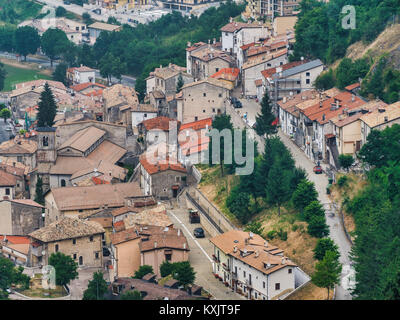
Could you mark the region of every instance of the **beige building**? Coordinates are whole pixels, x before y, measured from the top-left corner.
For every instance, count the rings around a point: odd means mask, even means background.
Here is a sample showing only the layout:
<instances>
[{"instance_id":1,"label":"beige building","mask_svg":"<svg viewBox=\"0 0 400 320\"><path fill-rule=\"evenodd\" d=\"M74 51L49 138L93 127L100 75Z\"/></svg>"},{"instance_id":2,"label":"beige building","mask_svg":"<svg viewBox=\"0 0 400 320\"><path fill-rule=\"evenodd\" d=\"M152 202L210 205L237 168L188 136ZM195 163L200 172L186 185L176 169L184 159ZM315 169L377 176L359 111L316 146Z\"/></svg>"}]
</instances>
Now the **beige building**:
<instances>
[{"instance_id":1,"label":"beige building","mask_svg":"<svg viewBox=\"0 0 400 320\"><path fill-rule=\"evenodd\" d=\"M19 162L32 169L36 167L36 153L38 145L36 141L25 139L18 136L14 139L3 142L0 146L0 156L5 159L9 163L15 163Z\"/></svg>"},{"instance_id":2,"label":"beige building","mask_svg":"<svg viewBox=\"0 0 400 320\"><path fill-rule=\"evenodd\" d=\"M178 115L177 119L183 124L209 118L224 113L226 109L226 105L229 104L229 100L231 92L233 89L233 85L224 81L212 78L208 78L202 81L198 81L185 85L182 90L182 96L178 101L177 111Z\"/></svg>"},{"instance_id":3,"label":"beige building","mask_svg":"<svg viewBox=\"0 0 400 320\"><path fill-rule=\"evenodd\" d=\"M395 124L400 124L400 102L396 102L390 105L389 105L384 108L379 108L369 113L364 115L360 118L361 120L361 138L362 144L366 143L369 133L373 130L383 130L387 127L389 127Z\"/></svg>"},{"instance_id":4,"label":"beige building","mask_svg":"<svg viewBox=\"0 0 400 320\"><path fill-rule=\"evenodd\" d=\"M31 237L30 262L30 266L47 265L49 257L54 253L59 252L72 257L80 266L93 267L103 267L102 242L102 236L105 231L103 227L96 222L84 221L76 218L64 217L40 229L33 232L29 235Z\"/></svg>"},{"instance_id":5,"label":"beige building","mask_svg":"<svg viewBox=\"0 0 400 320\"><path fill-rule=\"evenodd\" d=\"M112 245L113 257L112 261L114 276L119 278L124 277L132 277L141 265L151 265L155 274L160 276L160 265L165 261L174 262L187 261L189 250L187 241L180 229L146 225L148 226L139 226L127 229L123 231L117 232L112 235Z\"/></svg>"},{"instance_id":6,"label":"beige building","mask_svg":"<svg viewBox=\"0 0 400 320\"><path fill-rule=\"evenodd\" d=\"M105 207L112 208L117 208L125 205L125 198L142 196L142 192L138 183L119 183L114 185L108 184L103 184L92 186L55 188L50 190L45 196L46 218L46 225L60 219L65 216L72 217L77 217L82 214L86 213L90 213Z\"/></svg>"},{"instance_id":7,"label":"beige building","mask_svg":"<svg viewBox=\"0 0 400 320\"><path fill-rule=\"evenodd\" d=\"M300 285L300 283L308 282L310 278L298 268L296 264L291 261L283 255L283 250L271 245L258 235L237 230L233 230L209 239L214 246L213 260L214 258L213 271L214 275L225 283L235 291L241 293L249 299L262 300L270 300L283 299Z\"/></svg>"}]
</instances>

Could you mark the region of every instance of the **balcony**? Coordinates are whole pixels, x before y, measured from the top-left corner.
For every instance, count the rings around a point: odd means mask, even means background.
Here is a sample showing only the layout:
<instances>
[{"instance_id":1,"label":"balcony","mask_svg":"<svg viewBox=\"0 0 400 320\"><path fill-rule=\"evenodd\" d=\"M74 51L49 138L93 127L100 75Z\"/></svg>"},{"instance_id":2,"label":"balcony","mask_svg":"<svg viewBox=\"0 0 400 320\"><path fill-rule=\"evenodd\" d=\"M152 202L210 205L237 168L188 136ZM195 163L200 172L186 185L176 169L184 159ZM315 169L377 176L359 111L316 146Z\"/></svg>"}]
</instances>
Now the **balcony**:
<instances>
[{"instance_id":1,"label":"balcony","mask_svg":"<svg viewBox=\"0 0 400 320\"><path fill-rule=\"evenodd\" d=\"M230 270L229 266L224 263L222 263L222 267L227 271L231 271Z\"/></svg>"}]
</instances>

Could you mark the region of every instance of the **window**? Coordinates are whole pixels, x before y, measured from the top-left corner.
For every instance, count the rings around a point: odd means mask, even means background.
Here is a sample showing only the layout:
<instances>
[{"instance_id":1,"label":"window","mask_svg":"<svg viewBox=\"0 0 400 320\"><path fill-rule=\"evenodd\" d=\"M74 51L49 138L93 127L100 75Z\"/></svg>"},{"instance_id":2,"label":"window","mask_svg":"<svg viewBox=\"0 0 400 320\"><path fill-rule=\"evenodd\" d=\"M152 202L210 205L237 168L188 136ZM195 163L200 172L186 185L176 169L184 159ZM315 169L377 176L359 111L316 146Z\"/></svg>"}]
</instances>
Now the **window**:
<instances>
[{"instance_id":1,"label":"window","mask_svg":"<svg viewBox=\"0 0 400 320\"><path fill-rule=\"evenodd\" d=\"M246 277L246 271L243 271L243 277Z\"/></svg>"},{"instance_id":2,"label":"window","mask_svg":"<svg viewBox=\"0 0 400 320\"><path fill-rule=\"evenodd\" d=\"M77 254L73 254L73 259L76 260L77 256Z\"/></svg>"},{"instance_id":3,"label":"window","mask_svg":"<svg viewBox=\"0 0 400 320\"><path fill-rule=\"evenodd\" d=\"M263 280L263 287L265 290L265 282Z\"/></svg>"},{"instance_id":4,"label":"window","mask_svg":"<svg viewBox=\"0 0 400 320\"><path fill-rule=\"evenodd\" d=\"M93 236L90 236L89 240L91 241L89 242L93 242L93 238L94 240Z\"/></svg>"},{"instance_id":5,"label":"window","mask_svg":"<svg viewBox=\"0 0 400 320\"><path fill-rule=\"evenodd\" d=\"M255 292L255 299L257 299L257 292Z\"/></svg>"},{"instance_id":6,"label":"window","mask_svg":"<svg viewBox=\"0 0 400 320\"><path fill-rule=\"evenodd\" d=\"M193 117L196 119L193 121L198 121L198 117L197 116Z\"/></svg>"},{"instance_id":7,"label":"window","mask_svg":"<svg viewBox=\"0 0 400 320\"><path fill-rule=\"evenodd\" d=\"M99 253L97 252L95 252L95 259L99 259Z\"/></svg>"},{"instance_id":8,"label":"window","mask_svg":"<svg viewBox=\"0 0 400 320\"><path fill-rule=\"evenodd\" d=\"M17 160L18 162L22 162L23 158L22 156L17 156Z\"/></svg>"},{"instance_id":9,"label":"window","mask_svg":"<svg viewBox=\"0 0 400 320\"><path fill-rule=\"evenodd\" d=\"M288 269L288 274L291 274L292 273L292 269Z\"/></svg>"},{"instance_id":10,"label":"window","mask_svg":"<svg viewBox=\"0 0 400 320\"><path fill-rule=\"evenodd\" d=\"M275 290L280 290L280 283L275 283Z\"/></svg>"},{"instance_id":11,"label":"window","mask_svg":"<svg viewBox=\"0 0 400 320\"><path fill-rule=\"evenodd\" d=\"M219 68L214 69L216 70L217 73L219 70Z\"/></svg>"},{"instance_id":12,"label":"window","mask_svg":"<svg viewBox=\"0 0 400 320\"><path fill-rule=\"evenodd\" d=\"M42 140L43 147L44 146L48 146L48 137L46 136L44 136Z\"/></svg>"},{"instance_id":13,"label":"window","mask_svg":"<svg viewBox=\"0 0 400 320\"><path fill-rule=\"evenodd\" d=\"M172 257L172 254L168 253L170 254L165 254L165 257L166 261L171 261Z\"/></svg>"},{"instance_id":14,"label":"window","mask_svg":"<svg viewBox=\"0 0 400 320\"><path fill-rule=\"evenodd\" d=\"M203 109L203 113L207 112L205 111L207 110Z\"/></svg>"},{"instance_id":15,"label":"window","mask_svg":"<svg viewBox=\"0 0 400 320\"><path fill-rule=\"evenodd\" d=\"M10 195L10 189L8 188L5 189L5 194L8 195Z\"/></svg>"},{"instance_id":16,"label":"window","mask_svg":"<svg viewBox=\"0 0 400 320\"><path fill-rule=\"evenodd\" d=\"M310 84L310 79L306 79L306 84Z\"/></svg>"},{"instance_id":17,"label":"window","mask_svg":"<svg viewBox=\"0 0 400 320\"><path fill-rule=\"evenodd\" d=\"M222 93L219 93L218 96L221 97L222 97Z\"/></svg>"},{"instance_id":18,"label":"window","mask_svg":"<svg viewBox=\"0 0 400 320\"><path fill-rule=\"evenodd\" d=\"M147 116L147 114L144 114L145 119Z\"/></svg>"},{"instance_id":19,"label":"window","mask_svg":"<svg viewBox=\"0 0 400 320\"><path fill-rule=\"evenodd\" d=\"M310 72L306 72L306 76L310 76Z\"/></svg>"},{"instance_id":20,"label":"window","mask_svg":"<svg viewBox=\"0 0 400 320\"><path fill-rule=\"evenodd\" d=\"M72 241L73 245L76 245L76 239L73 239Z\"/></svg>"},{"instance_id":21,"label":"window","mask_svg":"<svg viewBox=\"0 0 400 320\"><path fill-rule=\"evenodd\" d=\"M203 97L206 97L206 93L203 93Z\"/></svg>"},{"instance_id":22,"label":"window","mask_svg":"<svg viewBox=\"0 0 400 320\"><path fill-rule=\"evenodd\" d=\"M212 112L215 113L215 108L212 108Z\"/></svg>"},{"instance_id":23,"label":"window","mask_svg":"<svg viewBox=\"0 0 400 320\"><path fill-rule=\"evenodd\" d=\"M61 187L65 187L66 185L66 183L65 179L61 179Z\"/></svg>"},{"instance_id":24,"label":"window","mask_svg":"<svg viewBox=\"0 0 400 320\"><path fill-rule=\"evenodd\" d=\"M55 246L55 252L58 252L59 250L59 246L57 243Z\"/></svg>"}]
</instances>

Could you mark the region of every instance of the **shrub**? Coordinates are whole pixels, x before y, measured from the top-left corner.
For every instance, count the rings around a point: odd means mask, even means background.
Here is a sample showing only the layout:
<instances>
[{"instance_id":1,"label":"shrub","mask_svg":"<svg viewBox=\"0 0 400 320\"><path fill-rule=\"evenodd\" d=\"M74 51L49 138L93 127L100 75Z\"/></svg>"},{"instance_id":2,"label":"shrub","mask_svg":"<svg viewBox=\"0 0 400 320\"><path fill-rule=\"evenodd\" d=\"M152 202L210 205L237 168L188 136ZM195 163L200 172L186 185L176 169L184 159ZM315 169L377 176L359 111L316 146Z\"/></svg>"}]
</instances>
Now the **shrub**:
<instances>
[{"instance_id":1,"label":"shrub","mask_svg":"<svg viewBox=\"0 0 400 320\"><path fill-rule=\"evenodd\" d=\"M344 175L345 176L341 176L338 180L337 183L340 188L346 185L348 181L348 177Z\"/></svg>"},{"instance_id":2,"label":"shrub","mask_svg":"<svg viewBox=\"0 0 400 320\"><path fill-rule=\"evenodd\" d=\"M270 239L274 239L276 237L277 233L275 230L272 230L267 233L267 237Z\"/></svg>"},{"instance_id":3,"label":"shrub","mask_svg":"<svg viewBox=\"0 0 400 320\"><path fill-rule=\"evenodd\" d=\"M169 275L173 272L173 268L174 268L173 264L169 263L168 261L164 261L160 266L160 271L161 277L165 277Z\"/></svg>"},{"instance_id":4,"label":"shrub","mask_svg":"<svg viewBox=\"0 0 400 320\"><path fill-rule=\"evenodd\" d=\"M326 224L325 217L323 216L313 216L309 222L308 228L307 230L310 235L318 238L322 238L328 235L329 233L329 229L327 225Z\"/></svg>"},{"instance_id":5,"label":"shrub","mask_svg":"<svg viewBox=\"0 0 400 320\"><path fill-rule=\"evenodd\" d=\"M152 266L148 265L141 265L138 270L135 272L134 277L136 279L142 279L143 277L144 276L149 273L153 273L153 269Z\"/></svg>"},{"instance_id":6,"label":"shrub","mask_svg":"<svg viewBox=\"0 0 400 320\"><path fill-rule=\"evenodd\" d=\"M281 227L277 233L278 237L283 241L286 241L287 239L287 231L283 231Z\"/></svg>"}]
</instances>

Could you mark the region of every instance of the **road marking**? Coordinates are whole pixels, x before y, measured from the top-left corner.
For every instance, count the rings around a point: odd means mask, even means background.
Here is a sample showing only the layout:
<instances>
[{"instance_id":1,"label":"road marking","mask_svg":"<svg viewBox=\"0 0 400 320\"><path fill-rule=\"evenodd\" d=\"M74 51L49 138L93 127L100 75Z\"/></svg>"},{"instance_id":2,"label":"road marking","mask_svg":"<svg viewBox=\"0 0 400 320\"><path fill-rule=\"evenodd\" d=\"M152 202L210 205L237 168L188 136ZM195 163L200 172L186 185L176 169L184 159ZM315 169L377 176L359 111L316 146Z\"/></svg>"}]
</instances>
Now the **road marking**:
<instances>
[{"instance_id":1,"label":"road marking","mask_svg":"<svg viewBox=\"0 0 400 320\"><path fill-rule=\"evenodd\" d=\"M182 226L193 240L195 243L200 249L208 259L212 264L213 262L213 261L209 256L198 242L191 233L188 229L176 215L170 211L170 213Z\"/></svg>"}]
</instances>

